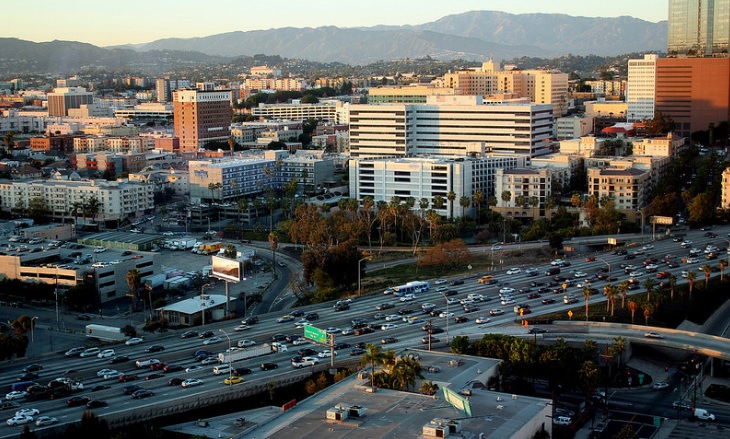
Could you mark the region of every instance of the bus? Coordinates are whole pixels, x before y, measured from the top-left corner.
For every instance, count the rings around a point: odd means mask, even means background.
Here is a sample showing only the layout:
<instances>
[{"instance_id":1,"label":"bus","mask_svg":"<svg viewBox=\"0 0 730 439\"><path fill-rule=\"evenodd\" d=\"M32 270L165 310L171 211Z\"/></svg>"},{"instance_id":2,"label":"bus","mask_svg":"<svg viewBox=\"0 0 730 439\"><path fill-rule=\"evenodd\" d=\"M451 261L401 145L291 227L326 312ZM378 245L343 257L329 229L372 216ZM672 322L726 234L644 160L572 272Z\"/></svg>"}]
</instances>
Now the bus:
<instances>
[{"instance_id":1,"label":"bus","mask_svg":"<svg viewBox=\"0 0 730 439\"><path fill-rule=\"evenodd\" d=\"M430 283L422 281L411 281L404 285L393 287L393 295L400 297L406 294L415 294L431 290L430 289Z\"/></svg>"}]
</instances>

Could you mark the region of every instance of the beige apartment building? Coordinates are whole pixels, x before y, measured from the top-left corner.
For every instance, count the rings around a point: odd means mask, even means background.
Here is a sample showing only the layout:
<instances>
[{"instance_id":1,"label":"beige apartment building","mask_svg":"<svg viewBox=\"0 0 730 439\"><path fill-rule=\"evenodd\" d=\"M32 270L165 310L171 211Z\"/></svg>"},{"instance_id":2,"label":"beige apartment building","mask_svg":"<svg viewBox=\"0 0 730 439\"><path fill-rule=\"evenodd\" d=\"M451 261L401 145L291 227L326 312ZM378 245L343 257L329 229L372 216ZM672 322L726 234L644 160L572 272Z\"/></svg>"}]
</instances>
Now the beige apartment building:
<instances>
[{"instance_id":1,"label":"beige apartment building","mask_svg":"<svg viewBox=\"0 0 730 439\"><path fill-rule=\"evenodd\" d=\"M497 203L494 210L504 214L508 217L521 218L529 217L538 218L545 215L546 200L552 193L552 176L550 170L546 169L514 168L516 169L497 169L495 177L495 188ZM502 194L506 194L509 191L510 199L506 201L502 198Z\"/></svg>"},{"instance_id":2,"label":"beige apartment building","mask_svg":"<svg viewBox=\"0 0 730 439\"><path fill-rule=\"evenodd\" d=\"M637 210L645 207L650 200L648 198L653 187L652 182L652 174L649 170L633 168L599 168L589 167L588 171L588 194L595 196L600 200L604 197L612 198L615 202L615 207L625 213L631 221L635 218Z\"/></svg>"}]
</instances>

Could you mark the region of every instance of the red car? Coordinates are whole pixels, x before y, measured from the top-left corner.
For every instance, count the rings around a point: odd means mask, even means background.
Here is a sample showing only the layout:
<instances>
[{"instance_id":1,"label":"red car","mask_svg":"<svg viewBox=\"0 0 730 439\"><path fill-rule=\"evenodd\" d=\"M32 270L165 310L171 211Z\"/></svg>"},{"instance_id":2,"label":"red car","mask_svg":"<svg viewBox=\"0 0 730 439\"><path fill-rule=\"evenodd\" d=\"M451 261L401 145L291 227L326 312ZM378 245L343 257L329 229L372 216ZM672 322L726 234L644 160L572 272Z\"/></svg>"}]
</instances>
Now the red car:
<instances>
[{"instance_id":1,"label":"red car","mask_svg":"<svg viewBox=\"0 0 730 439\"><path fill-rule=\"evenodd\" d=\"M139 379L138 378L138 375L134 374L124 374L119 377L119 381L122 382L126 382Z\"/></svg>"},{"instance_id":2,"label":"red car","mask_svg":"<svg viewBox=\"0 0 730 439\"><path fill-rule=\"evenodd\" d=\"M656 277L662 279L668 278L671 274L670 272L664 271L665 272L660 272L656 274Z\"/></svg>"},{"instance_id":3,"label":"red car","mask_svg":"<svg viewBox=\"0 0 730 439\"><path fill-rule=\"evenodd\" d=\"M585 258L585 262L592 262L596 260L596 258L592 256L590 256Z\"/></svg>"},{"instance_id":4,"label":"red car","mask_svg":"<svg viewBox=\"0 0 730 439\"><path fill-rule=\"evenodd\" d=\"M159 370L164 370L165 366L166 368L166 363L160 362L149 365L151 366L150 367L150 370L156 371Z\"/></svg>"}]
</instances>

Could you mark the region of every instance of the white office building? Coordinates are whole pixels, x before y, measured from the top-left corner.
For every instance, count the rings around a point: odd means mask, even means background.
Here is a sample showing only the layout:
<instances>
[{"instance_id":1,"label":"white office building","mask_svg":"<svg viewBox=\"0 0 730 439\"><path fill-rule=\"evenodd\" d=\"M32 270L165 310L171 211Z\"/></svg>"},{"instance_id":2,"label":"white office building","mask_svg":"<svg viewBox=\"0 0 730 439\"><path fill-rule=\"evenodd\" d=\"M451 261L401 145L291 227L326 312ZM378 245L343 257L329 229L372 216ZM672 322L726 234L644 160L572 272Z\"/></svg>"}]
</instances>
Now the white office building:
<instances>
[{"instance_id":1,"label":"white office building","mask_svg":"<svg viewBox=\"0 0 730 439\"><path fill-rule=\"evenodd\" d=\"M646 54L643 59L632 59L628 61L628 79L626 99L628 107L627 112L627 121L638 121L650 119L654 118L656 85L656 65L657 55L653 54Z\"/></svg>"},{"instance_id":2,"label":"white office building","mask_svg":"<svg viewBox=\"0 0 730 439\"><path fill-rule=\"evenodd\" d=\"M403 157L415 155L436 155L463 156L486 153L516 154L531 157L550 153L553 124L552 104L541 104L485 103L481 96L429 96L426 104L403 104L353 105L350 109L350 152L353 157Z\"/></svg>"},{"instance_id":3,"label":"white office building","mask_svg":"<svg viewBox=\"0 0 730 439\"><path fill-rule=\"evenodd\" d=\"M463 195L471 200L474 193L479 190L484 194L484 207L489 197L494 195L494 177L499 169L504 168L508 169L526 165L527 156L504 156L492 155L484 157L464 157L460 158L442 157L409 157L366 159L353 159L349 161L350 189L350 196L360 201L369 195L375 202L382 201L390 202L395 195L402 200L412 197L417 202L423 198L429 200L429 208L435 209L440 215L458 217L473 214L474 208L471 204L463 213L459 201ZM444 201L444 206L438 210L434 206L434 199L438 194ZM453 191L456 196L453 206L448 202L447 195Z\"/></svg>"}]
</instances>

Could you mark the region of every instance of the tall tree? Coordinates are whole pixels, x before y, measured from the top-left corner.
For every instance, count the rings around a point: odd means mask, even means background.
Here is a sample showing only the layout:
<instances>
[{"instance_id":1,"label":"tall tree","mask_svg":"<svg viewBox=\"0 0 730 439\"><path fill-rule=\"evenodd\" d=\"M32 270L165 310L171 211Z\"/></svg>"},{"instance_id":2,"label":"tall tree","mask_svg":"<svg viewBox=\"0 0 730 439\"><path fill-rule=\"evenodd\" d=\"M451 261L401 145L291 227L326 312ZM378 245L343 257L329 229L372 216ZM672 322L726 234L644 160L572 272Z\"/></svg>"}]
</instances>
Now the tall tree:
<instances>
[{"instance_id":1,"label":"tall tree","mask_svg":"<svg viewBox=\"0 0 730 439\"><path fill-rule=\"evenodd\" d=\"M375 390L375 366L382 363L384 359L384 355L381 346L376 345L372 344L365 345L365 352L362 356L360 361L360 365L363 366L370 365L371 369L371 390Z\"/></svg>"},{"instance_id":2,"label":"tall tree","mask_svg":"<svg viewBox=\"0 0 730 439\"><path fill-rule=\"evenodd\" d=\"M279 237L277 232L275 231L271 231L268 236L268 240L270 244L270 246L272 250L272 263L275 267L276 263L276 252L278 248L279 241Z\"/></svg>"},{"instance_id":3,"label":"tall tree","mask_svg":"<svg viewBox=\"0 0 730 439\"><path fill-rule=\"evenodd\" d=\"M631 321L633 325L635 321L635 313L638 309L638 302L632 299L628 299L628 307L631 314Z\"/></svg>"},{"instance_id":4,"label":"tall tree","mask_svg":"<svg viewBox=\"0 0 730 439\"><path fill-rule=\"evenodd\" d=\"M466 196L461 196L459 202L460 206L462 210L462 222L465 218L465 211L471 204L471 200Z\"/></svg>"},{"instance_id":5,"label":"tall tree","mask_svg":"<svg viewBox=\"0 0 730 439\"><path fill-rule=\"evenodd\" d=\"M581 291L583 295L585 302L585 320L588 321L589 303L590 297L592 292L590 286L584 286Z\"/></svg>"},{"instance_id":6,"label":"tall tree","mask_svg":"<svg viewBox=\"0 0 730 439\"><path fill-rule=\"evenodd\" d=\"M651 301L651 293L652 293L655 286L655 281L651 278L647 278L644 282L644 287L647 293L647 302Z\"/></svg>"},{"instance_id":7,"label":"tall tree","mask_svg":"<svg viewBox=\"0 0 730 439\"><path fill-rule=\"evenodd\" d=\"M687 275L686 278L687 281L689 286L688 290L689 292L689 297L690 303L692 300L692 295L693 291L694 283L697 278L697 274L694 270L690 270Z\"/></svg>"},{"instance_id":8,"label":"tall tree","mask_svg":"<svg viewBox=\"0 0 730 439\"><path fill-rule=\"evenodd\" d=\"M703 266L699 269L704 273L705 279L705 289L709 288L708 287L709 281L711 274L712 270L712 266L711 266L707 264Z\"/></svg>"},{"instance_id":9,"label":"tall tree","mask_svg":"<svg viewBox=\"0 0 730 439\"><path fill-rule=\"evenodd\" d=\"M450 217L453 221L454 200L455 202L456 197L456 193L452 190L447 193L447 198L449 202L450 216Z\"/></svg>"},{"instance_id":10,"label":"tall tree","mask_svg":"<svg viewBox=\"0 0 730 439\"><path fill-rule=\"evenodd\" d=\"M719 262L720 272L721 276L720 277L720 281L723 282L724 280L724 273L725 269L728 264L728 263L725 259L721 259Z\"/></svg>"}]
</instances>

